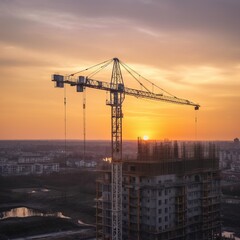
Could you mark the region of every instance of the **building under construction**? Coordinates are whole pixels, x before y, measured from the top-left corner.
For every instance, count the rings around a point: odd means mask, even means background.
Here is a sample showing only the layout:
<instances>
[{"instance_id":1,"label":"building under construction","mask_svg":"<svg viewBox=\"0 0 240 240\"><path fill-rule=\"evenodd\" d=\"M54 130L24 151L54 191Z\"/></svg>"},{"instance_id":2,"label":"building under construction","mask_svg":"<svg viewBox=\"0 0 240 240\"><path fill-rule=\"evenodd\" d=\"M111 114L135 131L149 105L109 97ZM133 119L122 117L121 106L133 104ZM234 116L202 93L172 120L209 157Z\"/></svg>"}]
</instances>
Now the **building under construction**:
<instances>
[{"instance_id":1,"label":"building under construction","mask_svg":"<svg viewBox=\"0 0 240 240\"><path fill-rule=\"evenodd\" d=\"M220 180L218 166L218 158L216 152L215 145L211 143L187 142L172 142L166 141L160 142L146 141L138 139L138 159L123 161L123 180L122 203L122 238L128 240L148 240L171 239L186 240L190 239L201 240L218 239L221 234L220 211ZM112 229L111 192L111 171L110 166L102 170L101 178L97 182L96 205L97 235L97 239L106 240L111 238Z\"/></svg>"}]
</instances>

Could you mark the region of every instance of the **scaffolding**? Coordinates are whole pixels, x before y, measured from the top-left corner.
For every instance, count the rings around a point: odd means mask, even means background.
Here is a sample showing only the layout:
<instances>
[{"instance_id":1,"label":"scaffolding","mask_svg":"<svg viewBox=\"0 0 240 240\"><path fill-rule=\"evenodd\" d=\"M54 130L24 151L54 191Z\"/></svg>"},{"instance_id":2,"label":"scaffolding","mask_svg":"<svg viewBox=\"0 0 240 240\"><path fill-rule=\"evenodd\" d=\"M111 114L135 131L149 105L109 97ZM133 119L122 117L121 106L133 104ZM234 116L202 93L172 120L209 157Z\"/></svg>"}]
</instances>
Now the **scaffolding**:
<instances>
[{"instance_id":1,"label":"scaffolding","mask_svg":"<svg viewBox=\"0 0 240 240\"><path fill-rule=\"evenodd\" d=\"M220 177L218 166L218 162L217 149L213 143L165 141L158 142L154 141L145 141L138 138L138 150L137 159L129 160L123 160L123 174L122 213L123 239L145 240L152 239L156 240L161 239L172 240L176 239L183 240L194 239L198 240L217 239L221 234L220 211ZM103 177L98 183L96 199L97 199L97 230L98 232L97 239L105 240L110 239L111 227L109 224L111 215L107 213L111 211L111 171L105 166L103 170ZM160 196L160 192L168 193L168 191L172 191L172 195ZM102 204L107 195L108 197L108 203ZM169 212L162 213L164 209Z\"/></svg>"}]
</instances>

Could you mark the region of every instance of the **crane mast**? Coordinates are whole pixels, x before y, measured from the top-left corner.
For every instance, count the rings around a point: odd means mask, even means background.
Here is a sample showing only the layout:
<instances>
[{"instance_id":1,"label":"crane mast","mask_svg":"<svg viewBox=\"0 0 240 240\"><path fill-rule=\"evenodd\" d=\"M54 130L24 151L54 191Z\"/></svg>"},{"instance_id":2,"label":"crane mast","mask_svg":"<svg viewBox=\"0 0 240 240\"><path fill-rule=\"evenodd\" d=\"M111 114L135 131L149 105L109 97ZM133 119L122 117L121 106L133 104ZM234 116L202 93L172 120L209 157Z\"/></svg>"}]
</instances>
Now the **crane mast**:
<instances>
[{"instance_id":1,"label":"crane mast","mask_svg":"<svg viewBox=\"0 0 240 240\"><path fill-rule=\"evenodd\" d=\"M92 79L82 76L75 79L71 77L65 77L61 75L54 74L52 80L56 83L55 87L63 88L65 84L69 84L76 87L77 92L83 92L86 87L102 90L110 92L110 99L107 103L111 108L111 137L112 151L111 174L111 183L112 187L111 191L112 195L112 240L122 240L122 120L123 116L122 109L122 104L126 95L135 96L133 97L142 98L168 102L178 104L194 106L195 110L199 109L200 105L194 103L188 100L175 97L167 96L160 94L156 94L152 92L139 90L125 87L124 84L120 66L119 59L114 57L113 62L113 66L111 78L111 82L110 83Z\"/></svg>"},{"instance_id":2,"label":"crane mast","mask_svg":"<svg viewBox=\"0 0 240 240\"><path fill-rule=\"evenodd\" d=\"M118 58L114 58L113 71L112 69L111 85L116 87L110 91L110 102L106 104L111 105L111 132L112 154L112 163L111 165L112 169L111 173L112 199L111 203L112 205L112 240L122 240L122 120L123 116L122 111L122 104L124 100L123 80ZM119 86L123 87L122 88L122 92L118 90Z\"/></svg>"}]
</instances>

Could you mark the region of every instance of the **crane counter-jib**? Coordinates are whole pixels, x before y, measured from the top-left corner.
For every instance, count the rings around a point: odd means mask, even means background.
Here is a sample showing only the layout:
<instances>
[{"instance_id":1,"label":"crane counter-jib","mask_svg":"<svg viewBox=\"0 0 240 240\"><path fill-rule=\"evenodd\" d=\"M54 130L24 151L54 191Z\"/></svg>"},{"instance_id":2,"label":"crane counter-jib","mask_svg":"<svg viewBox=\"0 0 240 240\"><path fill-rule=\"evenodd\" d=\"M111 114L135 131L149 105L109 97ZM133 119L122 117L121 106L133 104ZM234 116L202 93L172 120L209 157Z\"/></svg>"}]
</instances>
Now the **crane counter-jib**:
<instances>
[{"instance_id":1,"label":"crane counter-jib","mask_svg":"<svg viewBox=\"0 0 240 240\"><path fill-rule=\"evenodd\" d=\"M106 91L113 92L115 91L124 93L124 94L132 96L139 98L151 99L152 100L163 101L171 103L186 105L194 106L196 111L197 110L199 109L200 105L192 102L188 100L170 96L167 96L162 94L158 94L151 92L140 90L130 88L126 87L122 84L115 84L101 81L83 77L84 76L80 76L76 79L64 79L64 76L55 74L53 77L52 81L56 82L56 87L64 87L64 82L65 84L69 84L72 86L76 86L78 92L82 92L83 91L83 87L87 87Z\"/></svg>"}]
</instances>

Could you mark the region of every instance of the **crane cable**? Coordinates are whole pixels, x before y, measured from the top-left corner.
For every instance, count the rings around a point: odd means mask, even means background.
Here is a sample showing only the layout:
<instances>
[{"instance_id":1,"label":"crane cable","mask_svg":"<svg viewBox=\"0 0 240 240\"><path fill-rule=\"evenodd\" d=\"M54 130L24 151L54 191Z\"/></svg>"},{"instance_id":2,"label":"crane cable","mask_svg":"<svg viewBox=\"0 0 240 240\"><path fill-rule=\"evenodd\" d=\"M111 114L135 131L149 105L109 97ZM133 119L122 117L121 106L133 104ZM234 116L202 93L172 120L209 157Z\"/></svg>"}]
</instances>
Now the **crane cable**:
<instances>
[{"instance_id":1,"label":"crane cable","mask_svg":"<svg viewBox=\"0 0 240 240\"><path fill-rule=\"evenodd\" d=\"M83 159L85 162L86 156L86 88L84 88L83 91Z\"/></svg>"},{"instance_id":2,"label":"crane cable","mask_svg":"<svg viewBox=\"0 0 240 240\"><path fill-rule=\"evenodd\" d=\"M110 61L104 64L99 68L97 69L86 77L91 78L92 77L105 68L110 64L111 64L113 60L111 61Z\"/></svg>"},{"instance_id":3,"label":"crane cable","mask_svg":"<svg viewBox=\"0 0 240 240\"><path fill-rule=\"evenodd\" d=\"M151 84L152 88L152 94L155 87L166 93L171 96L175 98L177 98L176 96L170 93L149 80L141 75L133 69L123 62L121 61L119 61L119 62L130 75L139 83L141 87L143 87L146 91L151 92L142 82L138 80L134 74L135 74L140 78L141 78ZM73 73L68 75L67 77L71 77L77 74L82 72L87 71L101 65L101 67L93 72L94 73L89 74L88 78L93 76L109 65L111 62L112 64L113 59L110 59L92 66L87 68Z\"/></svg>"},{"instance_id":4,"label":"crane cable","mask_svg":"<svg viewBox=\"0 0 240 240\"><path fill-rule=\"evenodd\" d=\"M73 73L68 75L68 77L70 77L82 72L83 72L96 67L100 65L104 64L108 62L110 63L114 60L113 59L109 59L109 60L102 62L87 68Z\"/></svg>"},{"instance_id":5,"label":"crane cable","mask_svg":"<svg viewBox=\"0 0 240 240\"><path fill-rule=\"evenodd\" d=\"M83 93L82 108L83 106L83 160L87 159L86 158L86 88L84 88ZM75 75L82 72L87 71L94 68L98 66L101 66L98 68L87 76L87 77L91 77L93 76L105 68L111 63L112 63L113 59L110 59L108 60L95 65L71 74L67 75L67 78ZM65 162L66 160L66 97L64 94L65 115Z\"/></svg>"},{"instance_id":6,"label":"crane cable","mask_svg":"<svg viewBox=\"0 0 240 240\"><path fill-rule=\"evenodd\" d=\"M198 135L197 137L198 131L197 133L198 127L198 116L197 112L199 111L195 111L195 141L197 141Z\"/></svg>"},{"instance_id":7,"label":"crane cable","mask_svg":"<svg viewBox=\"0 0 240 240\"><path fill-rule=\"evenodd\" d=\"M140 78L144 79L146 81L152 85L152 94L154 91L154 87L155 87L166 93L171 96L175 98L177 98L177 97L158 86L146 78L142 76L137 72L130 67L126 64L121 61L120 60L121 67L122 65L124 69L139 83L141 88L143 87L144 88L149 92L151 92L133 75L135 74ZM197 111L195 111L195 139L197 142L198 134L198 118ZM199 110L197 109L195 108L195 110Z\"/></svg>"},{"instance_id":8,"label":"crane cable","mask_svg":"<svg viewBox=\"0 0 240 240\"><path fill-rule=\"evenodd\" d=\"M144 88L147 92L151 93L149 89L142 84L131 72L126 66L126 65L121 62L120 63L127 72L140 84L140 86Z\"/></svg>"},{"instance_id":9,"label":"crane cable","mask_svg":"<svg viewBox=\"0 0 240 240\"><path fill-rule=\"evenodd\" d=\"M139 75L137 76L143 79L152 85L152 90L154 86L155 87L166 93L171 96L175 98L177 98L177 97L167 91L162 88L158 86L154 83L149 80L141 75L126 64L121 61L120 63L125 69L127 68L137 75ZM142 82L141 84L143 85Z\"/></svg>"},{"instance_id":10,"label":"crane cable","mask_svg":"<svg viewBox=\"0 0 240 240\"><path fill-rule=\"evenodd\" d=\"M67 145L67 103L66 90L66 86L64 83L64 153L65 165L66 163L66 157L67 153L66 155Z\"/></svg>"}]
</instances>

